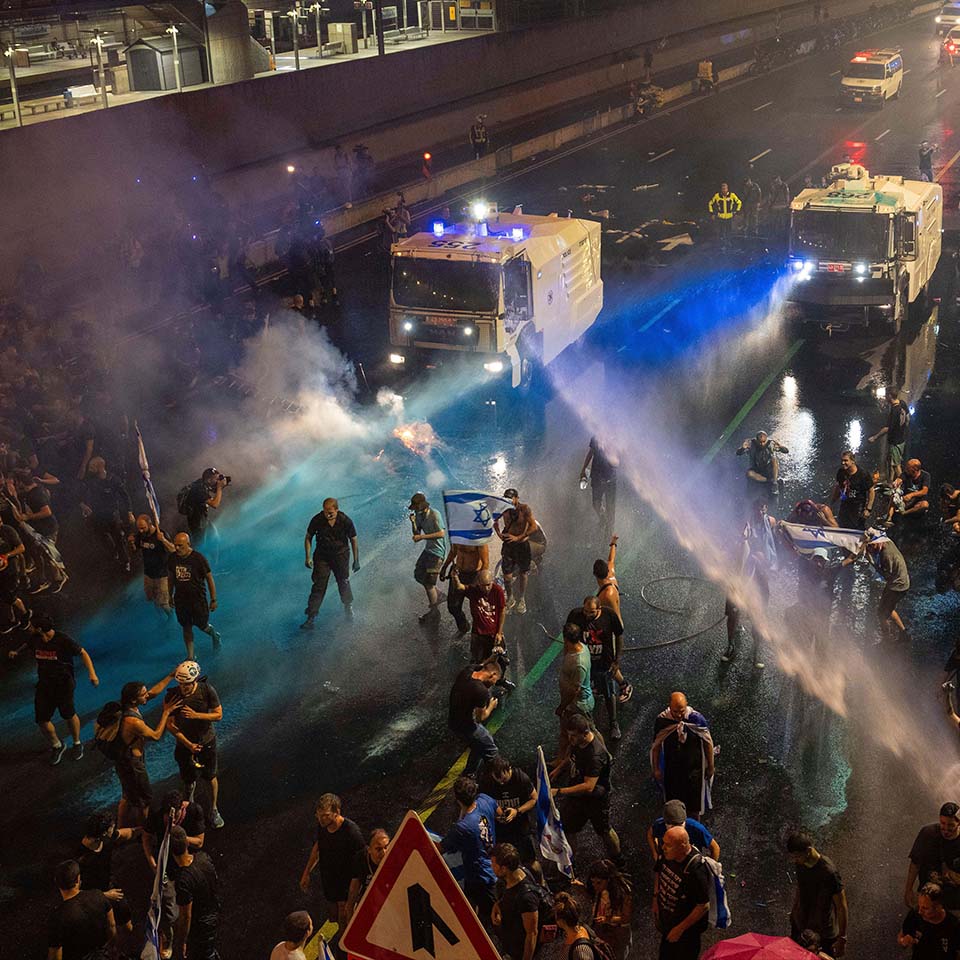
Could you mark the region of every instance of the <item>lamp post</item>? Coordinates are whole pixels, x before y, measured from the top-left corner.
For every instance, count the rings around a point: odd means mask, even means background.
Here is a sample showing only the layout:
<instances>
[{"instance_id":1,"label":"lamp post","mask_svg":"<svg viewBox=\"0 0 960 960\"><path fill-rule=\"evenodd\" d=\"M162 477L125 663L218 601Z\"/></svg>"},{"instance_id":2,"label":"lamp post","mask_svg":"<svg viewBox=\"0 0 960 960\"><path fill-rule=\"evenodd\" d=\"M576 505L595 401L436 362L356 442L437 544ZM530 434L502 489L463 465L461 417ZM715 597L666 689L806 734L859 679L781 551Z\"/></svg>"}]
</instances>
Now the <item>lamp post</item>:
<instances>
[{"instance_id":1,"label":"lamp post","mask_svg":"<svg viewBox=\"0 0 960 960\"><path fill-rule=\"evenodd\" d=\"M98 29L94 34L91 41L95 46L97 51L97 66L103 109L108 108L108 103L105 80L105 75L102 52L102 48L105 41Z\"/></svg>"},{"instance_id":2,"label":"lamp post","mask_svg":"<svg viewBox=\"0 0 960 960\"><path fill-rule=\"evenodd\" d=\"M321 29L321 16L329 13L329 8L323 6L321 2L314 2L309 8L315 15L316 32L317 42L317 55L318 59L323 59Z\"/></svg>"},{"instance_id":3,"label":"lamp post","mask_svg":"<svg viewBox=\"0 0 960 960\"><path fill-rule=\"evenodd\" d=\"M291 19L293 27L293 46L295 62L295 70L300 71L299 40L299 29L300 7L299 2L295 2L293 9L285 15Z\"/></svg>"},{"instance_id":4,"label":"lamp post","mask_svg":"<svg viewBox=\"0 0 960 960\"><path fill-rule=\"evenodd\" d=\"M172 37L173 60L175 77L176 88L178 93L182 92L181 66L180 64L178 43L177 38L179 31L176 25L172 25L164 31Z\"/></svg>"},{"instance_id":5,"label":"lamp post","mask_svg":"<svg viewBox=\"0 0 960 960\"><path fill-rule=\"evenodd\" d=\"M15 65L14 60L14 49L12 43L4 52L9 62L10 81L12 97L17 125L22 127L22 117L16 81Z\"/></svg>"}]
</instances>

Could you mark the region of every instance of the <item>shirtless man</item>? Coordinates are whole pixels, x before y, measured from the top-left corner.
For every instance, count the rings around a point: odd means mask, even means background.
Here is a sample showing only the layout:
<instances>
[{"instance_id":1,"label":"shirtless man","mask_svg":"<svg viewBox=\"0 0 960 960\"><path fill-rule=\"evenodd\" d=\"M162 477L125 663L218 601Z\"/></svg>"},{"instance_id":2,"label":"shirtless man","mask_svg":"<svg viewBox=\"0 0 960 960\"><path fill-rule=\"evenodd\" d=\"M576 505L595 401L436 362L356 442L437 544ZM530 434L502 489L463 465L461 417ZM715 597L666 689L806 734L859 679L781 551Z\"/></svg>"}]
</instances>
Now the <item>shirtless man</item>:
<instances>
[{"instance_id":1,"label":"shirtless man","mask_svg":"<svg viewBox=\"0 0 960 960\"><path fill-rule=\"evenodd\" d=\"M623 622L621 611L619 586L615 571L615 561L618 538L614 533L611 538L607 561L598 558L593 564L593 573L597 583L597 596L602 606L612 611ZM619 663L614 663L610 674L620 687L619 702L625 703L632 697L633 688L622 674Z\"/></svg>"},{"instance_id":2,"label":"shirtless man","mask_svg":"<svg viewBox=\"0 0 960 960\"><path fill-rule=\"evenodd\" d=\"M455 573L463 587L469 587L476 583L480 572L489 568L489 549L487 544L471 545L453 544L440 570L439 577L442 582ZM465 591L450 589L447 594L447 609L456 621L459 634L463 635L470 631L470 624L463 611Z\"/></svg>"},{"instance_id":3,"label":"shirtless man","mask_svg":"<svg viewBox=\"0 0 960 960\"><path fill-rule=\"evenodd\" d=\"M516 488L508 488L503 495L514 503L513 508L506 510L494 524L494 530L503 543L501 557L505 586L508 600L507 613L526 614L525 591L532 560L530 539L539 529L529 505L521 502Z\"/></svg>"}]
</instances>

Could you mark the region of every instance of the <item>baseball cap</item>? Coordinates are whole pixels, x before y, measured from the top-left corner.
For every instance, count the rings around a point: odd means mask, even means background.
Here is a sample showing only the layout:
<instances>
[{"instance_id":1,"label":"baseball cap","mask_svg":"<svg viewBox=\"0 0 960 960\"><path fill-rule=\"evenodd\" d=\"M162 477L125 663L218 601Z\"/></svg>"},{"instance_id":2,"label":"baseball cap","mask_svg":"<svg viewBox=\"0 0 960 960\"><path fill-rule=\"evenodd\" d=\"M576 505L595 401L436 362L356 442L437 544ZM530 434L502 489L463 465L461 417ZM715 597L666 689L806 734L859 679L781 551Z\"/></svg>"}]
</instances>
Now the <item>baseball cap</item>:
<instances>
[{"instance_id":1,"label":"baseball cap","mask_svg":"<svg viewBox=\"0 0 960 960\"><path fill-rule=\"evenodd\" d=\"M408 504L408 509L418 509L428 505L428 501L425 495L421 492L417 492L412 496L409 506Z\"/></svg>"},{"instance_id":2,"label":"baseball cap","mask_svg":"<svg viewBox=\"0 0 960 960\"><path fill-rule=\"evenodd\" d=\"M674 799L665 803L663 809L663 817L667 826L676 826L683 825L686 820L686 810L685 805L681 800Z\"/></svg>"}]
</instances>

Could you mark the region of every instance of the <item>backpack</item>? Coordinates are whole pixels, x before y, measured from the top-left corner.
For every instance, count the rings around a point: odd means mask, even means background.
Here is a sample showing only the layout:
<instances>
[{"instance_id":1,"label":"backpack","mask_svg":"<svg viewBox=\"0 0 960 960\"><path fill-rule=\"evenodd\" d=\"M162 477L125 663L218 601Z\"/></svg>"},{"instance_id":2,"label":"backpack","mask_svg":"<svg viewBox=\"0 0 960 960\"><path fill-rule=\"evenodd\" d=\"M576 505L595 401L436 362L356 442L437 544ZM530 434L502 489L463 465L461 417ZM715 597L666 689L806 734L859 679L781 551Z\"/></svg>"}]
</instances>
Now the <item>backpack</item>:
<instances>
[{"instance_id":1,"label":"backpack","mask_svg":"<svg viewBox=\"0 0 960 960\"><path fill-rule=\"evenodd\" d=\"M727 900L724 877L721 864L712 858L700 854L698 859L704 863L710 873L709 902L709 907L707 916L709 925L718 929L726 929L730 926L732 919ZM696 858L692 858L688 864L686 870L693 863Z\"/></svg>"},{"instance_id":2,"label":"backpack","mask_svg":"<svg viewBox=\"0 0 960 960\"><path fill-rule=\"evenodd\" d=\"M187 515L190 509L190 504L192 484L187 484L180 489L176 496L176 503L178 512L183 515Z\"/></svg>"},{"instance_id":3,"label":"backpack","mask_svg":"<svg viewBox=\"0 0 960 960\"><path fill-rule=\"evenodd\" d=\"M106 758L115 763L121 760L126 755L128 748L120 733L123 717L123 710L121 704L115 701L110 701L104 705L97 717L95 723L94 747L102 753Z\"/></svg>"},{"instance_id":4,"label":"backpack","mask_svg":"<svg viewBox=\"0 0 960 960\"><path fill-rule=\"evenodd\" d=\"M557 931L555 916L555 907L551 891L528 875L522 883L528 884L528 889L532 889L537 898L538 908L538 944L552 942L556 939Z\"/></svg>"},{"instance_id":5,"label":"backpack","mask_svg":"<svg viewBox=\"0 0 960 960\"><path fill-rule=\"evenodd\" d=\"M595 960L616 960L616 956L612 947L605 940L595 936L592 938L579 938L570 945L570 949L568 955L572 955L575 948L579 945L584 943L589 944L594 956Z\"/></svg>"}]
</instances>

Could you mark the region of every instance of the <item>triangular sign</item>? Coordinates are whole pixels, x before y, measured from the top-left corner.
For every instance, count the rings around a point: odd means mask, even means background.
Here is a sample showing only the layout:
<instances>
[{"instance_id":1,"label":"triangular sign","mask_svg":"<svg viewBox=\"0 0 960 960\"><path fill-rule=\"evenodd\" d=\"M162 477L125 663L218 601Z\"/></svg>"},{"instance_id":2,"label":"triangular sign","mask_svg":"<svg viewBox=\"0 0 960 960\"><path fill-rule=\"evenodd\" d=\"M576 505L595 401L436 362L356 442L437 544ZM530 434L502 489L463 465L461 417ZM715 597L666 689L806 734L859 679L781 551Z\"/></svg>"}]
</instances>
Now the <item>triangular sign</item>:
<instances>
[{"instance_id":1,"label":"triangular sign","mask_svg":"<svg viewBox=\"0 0 960 960\"><path fill-rule=\"evenodd\" d=\"M415 812L409 811L357 907L342 937L341 946L350 956L371 960L500 960L498 953L437 848Z\"/></svg>"}]
</instances>

